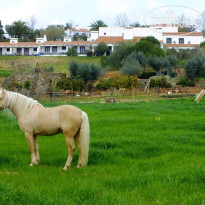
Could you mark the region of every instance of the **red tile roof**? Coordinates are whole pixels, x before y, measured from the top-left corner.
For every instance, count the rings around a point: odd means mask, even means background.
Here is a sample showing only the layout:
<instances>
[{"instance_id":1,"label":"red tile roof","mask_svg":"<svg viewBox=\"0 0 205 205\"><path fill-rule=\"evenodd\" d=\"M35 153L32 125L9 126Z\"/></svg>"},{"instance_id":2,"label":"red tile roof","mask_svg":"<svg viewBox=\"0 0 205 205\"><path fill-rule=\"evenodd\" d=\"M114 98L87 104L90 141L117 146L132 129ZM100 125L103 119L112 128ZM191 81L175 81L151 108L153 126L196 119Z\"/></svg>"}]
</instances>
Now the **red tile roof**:
<instances>
[{"instance_id":1,"label":"red tile roof","mask_svg":"<svg viewBox=\"0 0 205 205\"><path fill-rule=\"evenodd\" d=\"M120 42L124 40L123 37L124 36L115 36L117 37L109 36L100 36L102 37L98 37L93 43L94 44L98 44L103 42L107 44L112 44Z\"/></svg>"},{"instance_id":2,"label":"red tile roof","mask_svg":"<svg viewBox=\"0 0 205 205\"><path fill-rule=\"evenodd\" d=\"M168 32L170 33L165 32L161 34L166 35L179 35L194 36L203 36L203 33L201 32L176 32L178 33L172 32Z\"/></svg>"},{"instance_id":3,"label":"red tile roof","mask_svg":"<svg viewBox=\"0 0 205 205\"><path fill-rule=\"evenodd\" d=\"M92 43L89 41L73 41L69 42L59 41L47 41L43 43L40 44L43 45L87 45L88 43L88 45Z\"/></svg>"},{"instance_id":4,"label":"red tile roof","mask_svg":"<svg viewBox=\"0 0 205 205\"><path fill-rule=\"evenodd\" d=\"M83 28L78 29L74 28L70 28L70 30L74 31L83 32L90 32L90 30L86 29L81 29Z\"/></svg>"},{"instance_id":5,"label":"red tile roof","mask_svg":"<svg viewBox=\"0 0 205 205\"><path fill-rule=\"evenodd\" d=\"M31 47L29 46L34 47L41 45L35 42L20 42L16 43L4 42L0 42L0 47L4 46L7 47L27 47L27 46Z\"/></svg>"},{"instance_id":6,"label":"red tile roof","mask_svg":"<svg viewBox=\"0 0 205 205\"><path fill-rule=\"evenodd\" d=\"M169 47L198 47L201 45L199 44L164 44L164 46Z\"/></svg>"}]
</instances>

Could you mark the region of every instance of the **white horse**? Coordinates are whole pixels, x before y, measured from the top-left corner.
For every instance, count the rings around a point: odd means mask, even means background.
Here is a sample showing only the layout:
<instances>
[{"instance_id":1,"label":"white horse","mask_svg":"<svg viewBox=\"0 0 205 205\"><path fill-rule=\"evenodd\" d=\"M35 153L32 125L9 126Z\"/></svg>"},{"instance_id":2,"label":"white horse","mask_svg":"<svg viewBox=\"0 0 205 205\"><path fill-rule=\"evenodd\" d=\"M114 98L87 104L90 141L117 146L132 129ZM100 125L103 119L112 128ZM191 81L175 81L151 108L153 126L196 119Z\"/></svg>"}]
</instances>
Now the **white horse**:
<instances>
[{"instance_id":1,"label":"white horse","mask_svg":"<svg viewBox=\"0 0 205 205\"><path fill-rule=\"evenodd\" d=\"M199 103L202 98L205 94L205 90L203 90L199 93L201 94L198 94L195 100L195 101Z\"/></svg>"},{"instance_id":2,"label":"white horse","mask_svg":"<svg viewBox=\"0 0 205 205\"><path fill-rule=\"evenodd\" d=\"M77 167L85 166L88 162L89 140L89 136L90 132L89 127L89 123L87 114L76 107L69 105L65 105L52 108L46 108L36 101L21 94L13 92L7 91L0 87L0 110L7 108L11 110L17 118L21 129L25 134L25 136L28 142L31 155L31 162L30 166L37 165L40 161L38 149L37 135L54 135L59 133L63 133L65 137L69 152L67 160L65 165L63 169L66 170L69 168L72 160L74 151L75 151L74 138L79 151L79 158Z\"/></svg>"}]
</instances>

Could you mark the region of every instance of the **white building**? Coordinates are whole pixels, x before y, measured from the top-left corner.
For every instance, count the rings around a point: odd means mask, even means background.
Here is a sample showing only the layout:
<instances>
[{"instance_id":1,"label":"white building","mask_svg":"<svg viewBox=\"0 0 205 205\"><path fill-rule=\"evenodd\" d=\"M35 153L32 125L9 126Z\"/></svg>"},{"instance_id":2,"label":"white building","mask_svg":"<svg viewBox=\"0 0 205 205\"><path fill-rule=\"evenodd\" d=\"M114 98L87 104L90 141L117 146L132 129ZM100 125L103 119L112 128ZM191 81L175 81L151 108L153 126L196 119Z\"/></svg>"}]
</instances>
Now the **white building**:
<instances>
[{"instance_id":1,"label":"white building","mask_svg":"<svg viewBox=\"0 0 205 205\"><path fill-rule=\"evenodd\" d=\"M46 35L42 38L37 38L35 42L18 42L18 38L11 38L9 42L0 42L0 55L50 55L48 56L57 55L65 55L69 48L74 47L78 55L86 55L86 51L94 51L94 49L99 43L104 42L109 46L110 50L107 55L113 51L115 46L118 42L125 41L133 41L138 42L142 38L144 38L148 36L152 36L159 40L162 48L175 48L176 50L183 49L191 49L199 47L201 42L205 41L204 35L200 32L178 32L178 27L168 26L151 26L147 27L100 27L98 31L91 31L84 29L70 29L69 35L64 38L64 41L47 41ZM88 36L87 41L72 41L72 35L76 35L77 33L80 35L84 35ZM82 33L85 32L85 34Z\"/></svg>"}]
</instances>

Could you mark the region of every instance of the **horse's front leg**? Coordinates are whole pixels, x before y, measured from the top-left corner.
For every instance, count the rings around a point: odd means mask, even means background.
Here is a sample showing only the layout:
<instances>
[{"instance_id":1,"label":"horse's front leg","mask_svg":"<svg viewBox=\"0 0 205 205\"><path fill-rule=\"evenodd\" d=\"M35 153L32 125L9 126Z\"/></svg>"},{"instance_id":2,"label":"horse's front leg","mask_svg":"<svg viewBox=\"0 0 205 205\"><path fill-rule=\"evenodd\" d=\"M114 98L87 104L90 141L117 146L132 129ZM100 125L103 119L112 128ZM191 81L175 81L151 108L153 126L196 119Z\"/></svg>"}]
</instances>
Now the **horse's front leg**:
<instances>
[{"instance_id":1,"label":"horse's front leg","mask_svg":"<svg viewBox=\"0 0 205 205\"><path fill-rule=\"evenodd\" d=\"M36 160L36 164L39 164L40 160L40 157L38 149L38 142L37 135L34 135L34 148Z\"/></svg>"},{"instance_id":2,"label":"horse's front leg","mask_svg":"<svg viewBox=\"0 0 205 205\"><path fill-rule=\"evenodd\" d=\"M29 145L29 147L31 155L31 162L30 166L32 166L36 164L35 150L34 147L34 138L33 134L29 133L25 133L25 136Z\"/></svg>"}]
</instances>

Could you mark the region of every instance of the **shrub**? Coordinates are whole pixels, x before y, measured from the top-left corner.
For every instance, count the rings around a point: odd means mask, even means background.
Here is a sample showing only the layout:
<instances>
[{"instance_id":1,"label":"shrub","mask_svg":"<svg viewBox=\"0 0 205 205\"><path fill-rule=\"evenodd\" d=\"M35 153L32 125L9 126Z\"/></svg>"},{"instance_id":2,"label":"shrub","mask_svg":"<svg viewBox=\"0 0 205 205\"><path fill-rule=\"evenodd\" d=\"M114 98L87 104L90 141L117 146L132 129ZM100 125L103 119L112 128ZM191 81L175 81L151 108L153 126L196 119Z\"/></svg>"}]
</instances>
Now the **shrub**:
<instances>
[{"instance_id":1,"label":"shrub","mask_svg":"<svg viewBox=\"0 0 205 205\"><path fill-rule=\"evenodd\" d=\"M196 82L197 81L186 79L188 78L182 78L184 77L180 78L178 82L177 81L177 85L181 85L183 87L191 87L195 86Z\"/></svg>"},{"instance_id":2,"label":"shrub","mask_svg":"<svg viewBox=\"0 0 205 205\"><path fill-rule=\"evenodd\" d=\"M122 68L121 69L121 73L125 75L140 75L140 74L142 70L142 69L139 62L137 61L139 60L133 59L127 59L123 64Z\"/></svg>"},{"instance_id":3,"label":"shrub","mask_svg":"<svg viewBox=\"0 0 205 205\"><path fill-rule=\"evenodd\" d=\"M156 72L142 72L142 73L139 78L142 79L148 79L153 76L156 76Z\"/></svg>"},{"instance_id":4,"label":"shrub","mask_svg":"<svg viewBox=\"0 0 205 205\"><path fill-rule=\"evenodd\" d=\"M106 67L109 65L108 56L103 56L100 58L100 62L101 66L105 68Z\"/></svg>"},{"instance_id":5,"label":"shrub","mask_svg":"<svg viewBox=\"0 0 205 205\"><path fill-rule=\"evenodd\" d=\"M75 78L76 76L80 76L85 82L86 85L89 81L93 83L94 82L98 79L101 74L101 66L96 65L92 64L84 63L79 63L73 60L72 60L70 64L70 69L71 77Z\"/></svg>"},{"instance_id":6,"label":"shrub","mask_svg":"<svg viewBox=\"0 0 205 205\"><path fill-rule=\"evenodd\" d=\"M30 87L31 85L30 81L26 80L24 83L24 87L28 90L30 90Z\"/></svg>"},{"instance_id":7,"label":"shrub","mask_svg":"<svg viewBox=\"0 0 205 205\"><path fill-rule=\"evenodd\" d=\"M68 48L68 51L66 53L67 56L76 56L77 55L76 50L74 47L70 47L72 48Z\"/></svg>"},{"instance_id":8,"label":"shrub","mask_svg":"<svg viewBox=\"0 0 205 205\"><path fill-rule=\"evenodd\" d=\"M95 49L96 55L101 56L103 56L108 50L109 52L109 47L103 42L99 44L95 47Z\"/></svg>"},{"instance_id":9,"label":"shrub","mask_svg":"<svg viewBox=\"0 0 205 205\"><path fill-rule=\"evenodd\" d=\"M74 77L76 78L67 78L63 77L57 82L56 87L63 90L81 91L84 89L85 85L85 83L83 79L78 76Z\"/></svg>"},{"instance_id":10,"label":"shrub","mask_svg":"<svg viewBox=\"0 0 205 205\"><path fill-rule=\"evenodd\" d=\"M163 76L155 79L151 79L150 84L150 88L171 88L172 87L171 83L168 83L167 79Z\"/></svg>"},{"instance_id":11,"label":"shrub","mask_svg":"<svg viewBox=\"0 0 205 205\"><path fill-rule=\"evenodd\" d=\"M92 57L93 56L93 52L88 50L87 52L86 50L86 53L88 57Z\"/></svg>"},{"instance_id":12,"label":"shrub","mask_svg":"<svg viewBox=\"0 0 205 205\"><path fill-rule=\"evenodd\" d=\"M188 79L190 80L194 80L197 77L205 77L205 56L204 56L201 54L198 55L191 59L187 60L184 66L185 71Z\"/></svg>"},{"instance_id":13,"label":"shrub","mask_svg":"<svg viewBox=\"0 0 205 205\"><path fill-rule=\"evenodd\" d=\"M205 41L200 43L200 48L201 48L205 47Z\"/></svg>"}]
</instances>

